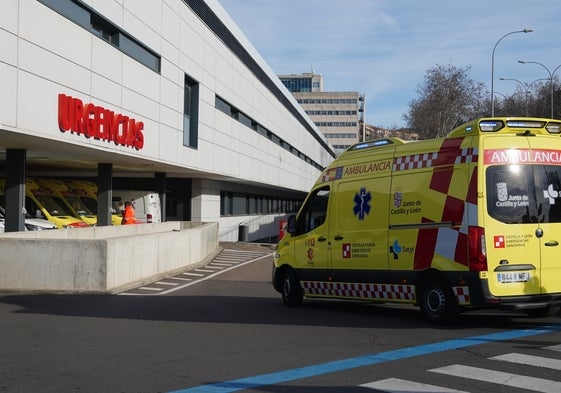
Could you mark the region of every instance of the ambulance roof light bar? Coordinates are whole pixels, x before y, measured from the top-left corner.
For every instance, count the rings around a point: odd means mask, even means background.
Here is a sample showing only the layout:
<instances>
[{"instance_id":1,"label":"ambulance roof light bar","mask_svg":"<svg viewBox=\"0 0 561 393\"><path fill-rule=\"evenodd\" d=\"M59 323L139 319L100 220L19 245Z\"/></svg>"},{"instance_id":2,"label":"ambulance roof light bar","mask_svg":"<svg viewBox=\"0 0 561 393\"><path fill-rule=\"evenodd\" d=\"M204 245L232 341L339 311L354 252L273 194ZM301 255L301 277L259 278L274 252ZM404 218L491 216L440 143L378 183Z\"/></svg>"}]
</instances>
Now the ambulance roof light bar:
<instances>
[{"instance_id":1,"label":"ambulance roof light bar","mask_svg":"<svg viewBox=\"0 0 561 393\"><path fill-rule=\"evenodd\" d=\"M349 148L349 151L356 150L363 150L368 148L384 146L395 143L392 140L384 138L385 139L378 139L360 143L356 144Z\"/></svg>"},{"instance_id":2,"label":"ambulance roof light bar","mask_svg":"<svg viewBox=\"0 0 561 393\"><path fill-rule=\"evenodd\" d=\"M561 134L561 122L549 122L545 127L549 133L556 134Z\"/></svg>"},{"instance_id":3,"label":"ambulance roof light bar","mask_svg":"<svg viewBox=\"0 0 561 393\"><path fill-rule=\"evenodd\" d=\"M485 120L480 122L479 123L479 127L480 131L485 132L496 132L505 127L503 121L499 120Z\"/></svg>"},{"instance_id":4,"label":"ambulance roof light bar","mask_svg":"<svg viewBox=\"0 0 561 393\"><path fill-rule=\"evenodd\" d=\"M512 129L541 129L545 128L548 132L553 134L557 134L561 133L561 122L549 122L542 120L525 120L523 119L509 120L507 118L506 123L501 120L483 120L479 122L479 128L481 132L496 132L504 128L505 126Z\"/></svg>"}]
</instances>

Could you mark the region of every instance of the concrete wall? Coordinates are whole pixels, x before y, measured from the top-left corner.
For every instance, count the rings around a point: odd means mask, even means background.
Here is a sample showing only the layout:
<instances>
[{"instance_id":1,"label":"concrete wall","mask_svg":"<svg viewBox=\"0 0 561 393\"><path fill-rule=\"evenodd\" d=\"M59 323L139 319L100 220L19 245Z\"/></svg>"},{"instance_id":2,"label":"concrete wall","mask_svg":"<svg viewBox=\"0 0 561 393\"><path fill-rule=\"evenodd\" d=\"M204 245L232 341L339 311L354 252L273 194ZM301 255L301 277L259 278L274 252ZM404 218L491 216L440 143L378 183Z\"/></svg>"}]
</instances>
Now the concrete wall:
<instances>
[{"instance_id":1,"label":"concrete wall","mask_svg":"<svg viewBox=\"0 0 561 393\"><path fill-rule=\"evenodd\" d=\"M165 277L170 276L180 271L203 265L217 255L219 249L218 223L184 222L173 222L63 230L54 230L5 233L0 235L0 291L92 293L117 293Z\"/></svg>"}]
</instances>

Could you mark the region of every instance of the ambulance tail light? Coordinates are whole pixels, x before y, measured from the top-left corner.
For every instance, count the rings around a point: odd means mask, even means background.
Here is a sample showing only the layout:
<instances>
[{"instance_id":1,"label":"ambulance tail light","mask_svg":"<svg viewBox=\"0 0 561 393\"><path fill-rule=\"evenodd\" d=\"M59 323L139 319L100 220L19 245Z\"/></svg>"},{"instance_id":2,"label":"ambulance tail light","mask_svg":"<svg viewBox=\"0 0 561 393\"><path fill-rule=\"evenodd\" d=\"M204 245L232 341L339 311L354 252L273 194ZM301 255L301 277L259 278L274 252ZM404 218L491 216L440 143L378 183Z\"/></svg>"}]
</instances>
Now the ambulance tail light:
<instances>
[{"instance_id":1,"label":"ambulance tail light","mask_svg":"<svg viewBox=\"0 0 561 393\"><path fill-rule=\"evenodd\" d=\"M475 226L470 226L468 230L468 249L469 271L487 271L487 259L485 241L485 237L484 228Z\"/></svg>"},{"instance_id":2,"label":"ambulance tail light","mask_svg":"<svg viewBox=\"0 0 561 393\"><path fill-rule=\"evenodd\" d=\"M75 221L77 222L73 222L63 227L68 228L85 228L90 226L85 222L81 221Z\"/></svg>"},{"instance_id":3,"label":"ambulance tail light","mask_svg":"<svg viewBox=\"0 0 561 393\"><path fill-rule=\"evenodd\" d=\"M153 218L152 214L148 213L147 213L146 217L147 219L147 223L151 223L153 222Z\"/></svg>"}]
</instances>

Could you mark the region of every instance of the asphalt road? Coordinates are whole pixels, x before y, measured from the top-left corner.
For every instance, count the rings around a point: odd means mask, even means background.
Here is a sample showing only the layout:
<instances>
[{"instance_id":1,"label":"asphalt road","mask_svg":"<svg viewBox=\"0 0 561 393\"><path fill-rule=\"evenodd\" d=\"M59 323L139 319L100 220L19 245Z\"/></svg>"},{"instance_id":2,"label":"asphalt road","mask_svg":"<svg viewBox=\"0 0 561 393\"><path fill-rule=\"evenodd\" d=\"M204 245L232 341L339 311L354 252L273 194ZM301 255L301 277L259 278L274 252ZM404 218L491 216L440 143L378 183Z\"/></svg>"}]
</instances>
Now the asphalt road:
<instances>
[{"instance_id":1,"label":"asphalt road","mask_svg":"<svg viewBox=\"0 0 561 393\"><path fill-rule=\"evenodd\" d=\"M269 247L251 245L250 249L239 248L217 263L224 269L214 268L167 283L158 284L163 290L147 289L114 296L4 294L0 296L0 392L182 392L186 393L225 392L317 393L338 392L367 393L385 391L410 391L521 392L561 392L561 322L558 318L536 319L490 312L467 314L455 326L439 327L426 324L415 307L305 300L301 308L287 308L270 284L271 260ZM236 262L229 265L224 259Z\"/></svg>"}]
</instances>

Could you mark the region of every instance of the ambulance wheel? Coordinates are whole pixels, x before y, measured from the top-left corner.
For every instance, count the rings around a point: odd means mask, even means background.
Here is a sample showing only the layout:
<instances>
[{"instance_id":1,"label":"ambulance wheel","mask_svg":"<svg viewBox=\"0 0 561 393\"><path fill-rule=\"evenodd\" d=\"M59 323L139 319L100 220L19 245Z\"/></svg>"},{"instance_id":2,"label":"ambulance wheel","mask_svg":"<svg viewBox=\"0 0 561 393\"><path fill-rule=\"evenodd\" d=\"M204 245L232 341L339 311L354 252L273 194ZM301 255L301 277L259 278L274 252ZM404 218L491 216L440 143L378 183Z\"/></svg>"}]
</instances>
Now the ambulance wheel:
<instances>
[{"instance_id":1,"label":"ambulance wheel","mask_svg":"<svg viewBox=\"0 0 561 393\"><path fill-rule=\"evenodd\" d=\"M303 296L299 280L294 270L287 268L283 271L282 280L282 298L285 305L290 306L297 306L301 305L303 300Z\"/></svg>"},{"instance_id":2,"label":"ambulance wheel","mask_svg":"<svg viewBox=\"0 0 561 393\"><path fill-rule=\"evenodd\" d=\"M427 279L420 289L420 308L425 317L432 323L448 323L452 322L458 317L459 311L455 298L450 287L444 279L435 277Z\"/></svg>"}]
</instances>

